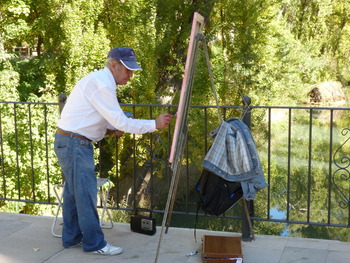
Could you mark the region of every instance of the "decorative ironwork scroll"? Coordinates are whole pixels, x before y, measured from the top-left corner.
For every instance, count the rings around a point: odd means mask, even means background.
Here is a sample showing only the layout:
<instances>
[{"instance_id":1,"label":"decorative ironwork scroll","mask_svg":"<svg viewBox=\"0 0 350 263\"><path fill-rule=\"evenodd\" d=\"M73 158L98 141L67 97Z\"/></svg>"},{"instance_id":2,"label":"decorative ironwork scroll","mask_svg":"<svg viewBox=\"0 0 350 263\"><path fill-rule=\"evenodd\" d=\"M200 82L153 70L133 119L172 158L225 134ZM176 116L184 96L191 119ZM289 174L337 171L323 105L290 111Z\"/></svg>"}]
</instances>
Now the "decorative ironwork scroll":
<instances>
[{"instance_id":1,"label":"decorative ironwork scroll","mask_svg":"<svg viewBox=\"0 0 350 263\"><path fill-rule=\"evenodd\" d=\"M342 188L337 184L336 179L339 179L344 182L350 181L350 173L349 169L350 165L350 157L348 156L340 156L344 154L342 150L342 149L346 143L347 144L350 139L350 129L348 128L344 128L341 133L343 136L347 136L346 140L344 142L336 151L333 156L334 164L336 165L337 169L333 174L332 179L333 184L342 197L342 200L339 201L339 206L344 209L350 207L349 192L347 197Z\"/></svg>"}]
</instances>

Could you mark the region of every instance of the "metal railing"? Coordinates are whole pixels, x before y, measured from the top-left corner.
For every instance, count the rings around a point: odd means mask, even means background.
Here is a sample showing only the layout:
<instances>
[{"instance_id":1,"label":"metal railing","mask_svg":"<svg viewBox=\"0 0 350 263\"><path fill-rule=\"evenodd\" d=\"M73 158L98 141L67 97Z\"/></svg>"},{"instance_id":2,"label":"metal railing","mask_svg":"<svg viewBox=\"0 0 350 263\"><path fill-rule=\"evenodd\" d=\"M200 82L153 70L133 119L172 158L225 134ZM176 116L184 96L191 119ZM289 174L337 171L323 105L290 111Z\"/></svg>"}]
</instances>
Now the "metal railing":
<instances>
[{"instance_id":1,"label":"metal railing","mask_svg":"<svg viewBox=\"0 0 350 263\"><path fill-rule=\"evenodd\" d=\"M257 193L255 200L249 204L252 219L256 227L260 228L265 222L338 227L347 229L350 225L349 187L350 164L349 149L349 108L311 107L268 107L246 106L220 106L223 119L240 116L251 129L269 186ZM57 201L53 193L53 185L60 182L62 177L52 145L60 110L64 102L64 98L60 103L40 103L0 102L0 158L1 163L0 188L0 209L10 209L16 204L20 204L20 213L37 213L41 204L56 205ZM171 174L168 159L174 126L174 122L166 129L142 136L126 134L119 138L105 139L95 145L96 161L96 171L99 177L108 177L113 184L110 194L109 210L116 213L116 219L121 221L138 208L148 208L158 217L163 215ZM196 106L192 105L189 112L188 135L182 164L180 181L173 213L173 223L178 226L193 227L196 215L199 219L199 227L216 229L237 227L245 216L239 204L223 216L215 217L205 215L201 212L197 213L197 193L194 188L201 172L201 163L212 141L209 135L210 131L218 126L216 106ZM176 105L128 105L122 105L124 110L132 112L136 118L153 119L161 112L176 112ZM249 236L247 225L242 225L242 233Z\"/></svg>"}]
</instances>

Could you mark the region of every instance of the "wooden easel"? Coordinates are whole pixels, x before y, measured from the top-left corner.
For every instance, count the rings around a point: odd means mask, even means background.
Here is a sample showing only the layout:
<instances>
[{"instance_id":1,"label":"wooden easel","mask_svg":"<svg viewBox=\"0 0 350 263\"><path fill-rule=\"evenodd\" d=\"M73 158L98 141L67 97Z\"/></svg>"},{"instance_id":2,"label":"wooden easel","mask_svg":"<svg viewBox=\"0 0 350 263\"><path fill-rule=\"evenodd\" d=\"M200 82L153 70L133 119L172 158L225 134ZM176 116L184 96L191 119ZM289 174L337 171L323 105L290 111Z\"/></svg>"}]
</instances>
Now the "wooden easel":
<instances>
[{"instance_id":1,"label":"wooden easel","mask_svg":"<svg viewBox=\"0 0 350 263\"><path fill-rule=\"evenodd\" d=\"M214 83L205 37L202 33L202 30L204 26L204 17L199 14L196 11L194 14L189 45L185 68L185 72L178 109L177 116L169 161L171 165L172 176L168 194L168 197L164 213L158 245L156 257L154 262L157 263L162 238L165 228L165 233L167 233L169 228L174 204L175 203L176 195L180 174L181 163L184 149L185 141L187 138L187 127L188 119L187 119L190 103L190 99L192 92L192 86L195 66L196 56L199 44L201 41L203 44L204 50L212 87L216 102L219 121L222 122L222 118L218 104L218 100ZM243 208L248 219L250 229L254 239L253 231L247 204L245 199L242 198L243 202Z\"/></svg>"}]
</instances>

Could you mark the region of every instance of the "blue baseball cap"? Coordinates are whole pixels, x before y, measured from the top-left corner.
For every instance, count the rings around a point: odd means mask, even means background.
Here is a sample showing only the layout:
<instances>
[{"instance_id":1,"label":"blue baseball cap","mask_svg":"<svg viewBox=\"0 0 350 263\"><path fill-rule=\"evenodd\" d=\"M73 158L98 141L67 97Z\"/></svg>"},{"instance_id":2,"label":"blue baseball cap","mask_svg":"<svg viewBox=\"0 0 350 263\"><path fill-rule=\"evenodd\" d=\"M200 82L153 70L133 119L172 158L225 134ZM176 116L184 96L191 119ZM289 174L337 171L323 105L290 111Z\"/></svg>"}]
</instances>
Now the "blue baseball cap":
<instances>
[{"instance_id":1,"label":"blue baseball cap","mask_svg":"<svg viewBox=\"0 0 350 263\"><path fill-rule=\"evenodd\" d=\"M136 60L136 55L133 49L126 47L115 47L115 48L111 50L108 54L108 58L110 58L119 59L121 62L127 69L132 70L142 70L142 69Z\"/></svg>"}]
</instances>

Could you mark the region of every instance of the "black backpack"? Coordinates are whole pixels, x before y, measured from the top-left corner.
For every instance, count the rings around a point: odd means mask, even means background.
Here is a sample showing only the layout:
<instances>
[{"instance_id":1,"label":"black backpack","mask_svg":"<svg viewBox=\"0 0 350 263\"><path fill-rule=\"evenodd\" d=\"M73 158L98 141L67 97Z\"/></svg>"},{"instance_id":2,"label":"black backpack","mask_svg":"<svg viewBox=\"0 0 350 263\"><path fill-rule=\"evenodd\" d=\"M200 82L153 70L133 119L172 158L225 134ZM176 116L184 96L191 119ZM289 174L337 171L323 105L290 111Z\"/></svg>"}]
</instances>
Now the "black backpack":
<instances>
[{"instance_id":1,"label":"black backpack","mask_svg":"<svg viewBox=\"0 0 350 263\"><path fill-rule=\"evenodd\" d=\"M196 185L196 189L199 193L198 212L201 207L207 214L219 216L230 209L242 198L243 194L242 188L240 182L234 182L228 181L205 169L203 169L201 176Z\"/></svg>"}]
</instances>

